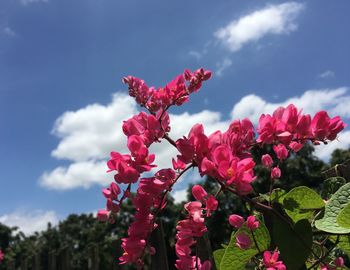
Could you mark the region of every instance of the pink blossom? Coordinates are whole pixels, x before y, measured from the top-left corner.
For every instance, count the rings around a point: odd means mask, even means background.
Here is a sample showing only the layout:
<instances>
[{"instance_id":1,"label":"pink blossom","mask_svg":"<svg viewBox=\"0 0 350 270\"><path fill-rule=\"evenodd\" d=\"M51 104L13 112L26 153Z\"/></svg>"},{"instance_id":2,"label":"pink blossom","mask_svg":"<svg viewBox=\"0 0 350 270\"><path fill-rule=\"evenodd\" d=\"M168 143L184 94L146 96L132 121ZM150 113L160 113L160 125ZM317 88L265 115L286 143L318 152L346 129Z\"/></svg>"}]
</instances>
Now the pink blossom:
<instances>
[{"instance_id":1,"label":"pink blossom","mask_svg":"<svg viewBox=\"0 0 350 270\"><path fill-rule=\"evenodd\" d=\"M217 210L218 205L218 201L216 199L213 195L210 195L205 201L206 206L205 210L207 211L207 216L209 217L211 214L211 212Z\"/></svg>"},{"instance_id":2,"label":"pink blossom","mask_svg":"<svg viewBox=\"0 0 350 270\"><path fill-rule=\"evenodd\" d=\"M247 249L251 247L252 243L250 237L246 234L242 232L243 233L238 233L236 236L236 245L241 249Z\"/></svg>"},{"instance_id":3,"label":"pink blossom","mask_svg":"<svg viewBox=\"0 0 350 270\"><path fill-rule=\"evenodd\" d=\"M173 157L172 162L172 163L174 170L184 170L186 167L186 163L185 163L179 159L175 160Z\"/></svg>"},{"instance_id":4,"label":"pink blossom","mask_svg":"<svg viewBox=\"0 0 350 270\"><path fill-rule=\"evenodd\" d=\"M271 168L272 164L273 166L273 161L272 157L268 154L266 154L262 156L261 161L263 165L264 166L268 168Z\"/></svg>"},{"instance_id":5,"label":"pink blossom","mask_svg":"<svg viewBox=\"0 0 350 270\"><path fill-rule=\"evenodd\" d=\"M276 250L272 253L272 255L270 251L265 251L263 254L263 262L267 270L286 270L286 266L284 265L282 261L278 261L279 254Z\"/></svg>"},{"instance_id":6,"label":"pink blossom","mask_svg":"<svg viewBox=\"0 0 350 270\"><path fill-rule=\"evenodd\" d=\"M194 191L195 197L199 197L206 205L205 209L202 206L202 202L198 201L190 202L185 204L184 207L188 214L187 218L178 222L176 229L177 229L175 249L178 258L176 261L176 268L180 270L191 270L196 268L204 270L211 270L211 264L209 261L205 261L202 265L200 259L195 256L192 256L192 250L191 246L197 242L196 238L202 237L207 230L204 222L205 218L204 211L208 211L206 216L209 216L211 211L216 210L217 206L217 201L213 195L208 196L205 190L200 186L198 186L193 189Z\"/></svg>"},{"instance_id":7,"label":"pink blossom","mask_svg":"<svg viewBox=\"0 0 350 270\"><path fill-rule=\"evenodd\" d=\"M286 159L288 155L288 151L286 147L282 144L277 144L279 145L275 145L274 144L273 149L277 157L280 161L282 161Z\"/></svg>"},{"instance_id":8,"label":"pink blossom","mask_svg":"<svg viewBox=\"0 0 350 270\"><path fill-rule=\"evenodd\" d=\"M192 188L192 193L195 199L199 201L204 201L206 198L208 194L207 193L201 185L194 185Z\"/></svg>"},{"instance_id":9,"label":"pink blossom","mask_svg":"<svg viewBox=\"0 0 350 270\"><path fill-rule=\"evenodd\" d=\"M144 112L140 112L139 114L134 116L126 121L123 122L122 128L125 135L129 137L133 135L137 135L141 137L144 143L148 148L152 143L157 141L164 136L165 132L168 132L170 129L168 125L169 121L167 113L164 113L162 117L162 125L159 120L160 114L158 118L152 114L148 114Z\"/></svg>"},{"instance_id":10,"label":"pink blossom","mask_svg":"<svg viewBox=\"0 0 350 270\"><path fill-rule=\"evenodd\" d=\"M316 113L312 120L311 119L310 115L303 115L300 110L299 113L294 105L290 104L286 108L280 107L275 110L272 115L266 114L261 115L258 126L257 131L259 135L257 142L270 144L278 142L291 147L294 151L298 151L307 140L312 140L313 142L327 140L334 140L339 132L344 129L346 125L342 121L339 116L337 116L331 119L325 111L321 111ZM300 144L289 144L293 141Z\"/></svg>"},{"instance_id":11,"label":"pink blossom","mask_svg":"<svg viewBox=\"0 0 350 270\"><path fill-rule=\"evenodd\" d=\"M301 150L304 145L301 143L297 143L299 142L292 141L289 145L290 148L295 152L297 152Z\"/></svg>"},{"instance_id":12,"label":"pink blossom","mask_svg":"<svg viewBox=\"0 0 350 270\"><path fill-rule=\"evenodd\" d=\"M0 263L4 260L5 256L5 255L1 249L0 250ZM209 267L208 269L210 269Z\"/></svg>"},{"instance_id":13,"label":"pink blossom","mask_svg":"<svg viewBox=\"0 0 350 270\"><path fill-rule=\"evenodd\" d=\"M97 216L98 220L103 221L108 221L109 217L109 211L102 209L103 210L98 210Z\"/></svg>"},{"instance_id":14,"label":"pink blossom","mask_svg":"<svg viewBox=\"0 0 350 270\"><path fill-rule=\"evenodd\" d=\"M233 214L229 216L229 221L230 225L236 228L240 228L243 224L244 222L244 218L242 216L234 214Z\"/></svg>"},{"instance_id":15,"label":"pink blossom","mask_svg":"<svg viewBox=\"0 0 350 270\"><path fill-rule=\"evenodd\" d=\"M246 222L247 227L251 230L256 230L259 226L260 224L258 220L256 220L255 216L249 216L247 219L247 224Z\"/></svg>"},{"instance_id":16,"label":"pink blossom","mask_svg":"<svg viewBox=\"0 0 350 270\"><path fill-rule=\"evenodd\" d=\"M337 257L334 261L335 266L338 267L343 267L344 265L344 261L343 257Z\"/></svg>"},{"instance_id":17,"label":"pink blossom","mask_svg":"<svg viewBox=\"0 0 350 270\"><path fill-rule=\"evenodd\" d=\"M203 81L210 79L211 75L211 72L202 68L201 68L192 73L189 69L188 71L188 69L184 71L184 79L190 82L190 84L188 88L189 93L196 92L198 91L201 86Z\"/></svg>"},{"instance_id":18,"label":"pink blossom","mask_svg":"<svg viewBox=\"0 0 350 270\"><path fill-rule=\"evenodd\" d=\"M281 176L281 171L279 167L274 167L271 171L271 179L279 179Z\"/></svg>"},{"instance_id":19,"label":"pink blossom","mask_svg":"<svg viewBox=\"0 0 350 270\"><path fill-rule=\"evenodd\" d=\"M136 102L144 107L145 105L152 94L152 89L151 89L146 85L144 81L135 77L131 76L127 76L122 79L123 83L128 84L129 90L129 95L133 97L135 97Z\"/></svg>"},{"instance_id":20,"label":"pink blossom","mask_svg":"<svg viewBox=\"0 0 350 270\"><path fill-rule=\"evenodd\" d=\"M311 130L312 134L316 139L321 140L325 139L328 133L329 125L329 121L330 119L326 111L321 111L317 112L312 120L311 125Z\"/></svg>"},{"instance_id":21,"label":"pink blossom","mask_svg":"<svg viewBox=\"0 0 350 270\"><path fill-rule=\"evenodd\" d=\"M341 119L339 116L333 117L335 118L330 119L329 124L329 132L327 136L327 139L332 140L336 139L338 133L343 130L346 126L346 125Z\"/></svg>"}]
</instances>

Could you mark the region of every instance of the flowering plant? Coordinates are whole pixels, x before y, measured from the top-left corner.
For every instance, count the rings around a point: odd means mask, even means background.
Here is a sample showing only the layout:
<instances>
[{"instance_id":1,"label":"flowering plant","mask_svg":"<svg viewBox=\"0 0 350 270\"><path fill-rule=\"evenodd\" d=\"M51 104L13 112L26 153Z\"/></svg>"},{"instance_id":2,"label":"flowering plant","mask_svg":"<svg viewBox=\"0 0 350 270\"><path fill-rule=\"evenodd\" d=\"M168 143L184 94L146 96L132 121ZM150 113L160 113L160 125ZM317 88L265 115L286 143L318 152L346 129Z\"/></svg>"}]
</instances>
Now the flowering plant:
<instances>
[{"instance_id":1,"label":"flowering plant","mask_svg":"<svg viewBox=\"0 0 350 270\"><path fill-rule=\"evenodd\" d=\"M201 270L218 269L223 270L244 269L247 263L254 262L256 269L338 269L345 267L343 258L331 256L331 250L337 245L342 249L349 249L350 219L350 184L343 178L330 178L323 183L323 198L313 190L302 185L289 191L274 188L274 183L280 178L282 173L279 165L292 154L302 149L305 144L310 143L316 145L334 140L345 125L338 115L332 118L324 111L319 111L313 116L303 113L292 104L277 109L271 114L261 114L256 129L249 119L234 120L224 132L219 130L206 135L201 124L194 125L186 136L175 140L169 136L170 122L168 111L172 106L179 106L188 101L191 94L197 92L205 81L211 78L211 72L202 68L192 72L187 70L162 88L148 87L143 80L130 76L123 78L123 82L128 85L129 94L146 110L123 122L123 131L127 138L127 146L130 152L126 154L113 151L107 164L110 172L115 172L114 180L109 187L103 189L103 194L106 199L106 209L98 210L98 219L113 223L124 200L129 198L135 207L136 212L127 232L128 236L122 239L123 254L120 258L120 264L133 263L142 268L146 253L153 255L158 251L150 244L150 235L158 226L156 219L166 206L168 193L183 174L192 168L196 168L202 177L207 176L217 183L218 189L215 194L210 194L200 185L193 185L192 194L195 200L185 204L186 217L178 222L175 248L177 257L176 268L183 270L197 269ZM198 241L207 233L206 222L219 207L217 197L224 192L235 193L250 209L251 215L245 218L233 213L227 221L232 225L233 232L229 243L222 248L213 252L213 256L203 259L196 253ZM252 158L252 149L270 145L274 153L263 153L260 162L270 173L270 191L266 194L256 194L252 185L256 178L254 170L257 164ZM150 177L140 176L155 169L155 155L149 152L149 147L154 143L161 143L166 141L178 150L178 155L172 159L172 168L161 168ZM136 194L131 193L133 184L137 184ZM333 242L331 246L324 246L325 241Z\"/></svg>"}]
</instances>

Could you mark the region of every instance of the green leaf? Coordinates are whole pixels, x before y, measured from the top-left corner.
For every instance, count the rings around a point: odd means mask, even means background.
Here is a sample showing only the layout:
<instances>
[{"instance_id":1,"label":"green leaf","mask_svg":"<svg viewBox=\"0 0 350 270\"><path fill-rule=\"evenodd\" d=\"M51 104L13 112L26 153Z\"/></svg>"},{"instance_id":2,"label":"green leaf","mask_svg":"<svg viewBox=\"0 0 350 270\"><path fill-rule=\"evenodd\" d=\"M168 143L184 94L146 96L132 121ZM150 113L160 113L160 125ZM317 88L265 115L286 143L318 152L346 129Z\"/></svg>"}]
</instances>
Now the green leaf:
<instances>
[{"instance_id":1,"label":"green leaf","mask_svg":"<svg viewBox=\"0 0 350 270\"><path fill-rule=\"evenodd\" d=\"M309 188L304 186L300 186L295 188L290 191L284 196L283 203L286 212L295 223L302 219L308 219L312 217L315 209L323 208L325 204L321 197L313 190Z\"/></svg>"},{"instance_id":2,"label":"green leaf","mask_svg":"<svg viewBox=\"0 0 350 270\"><path fill-rule=\"evenodd\" d=\"M341 226L345 228L350 228L350 203L348 203L339 213L339 215L337 217L337 223Z\"/></svg>"},{"instance_id":3,"label":"green leaf","mask_svg":"<svg viewBox=\"0 0 350 270\"><path fill-rule=\"evenodd\" d=\"M339 243L338 241L337 247L347 254L350 258L350 235L343 235L339 236ZM336 242L337 236L333 236L335 235L331 236L330 237L329 239L334 243Z\"/></svg>"},{"instance_id":4,"label":"green leaf","mask_svg":"<svg viewBox=\"0 0 350 270\"><path fill-rule=\"evenodd\" d=\"M283 202L284 196L288 193L284 190L279 188L277 188L273 190L271 196L271 200L274 201L275 201L282 204Z\"/></svg>"},{"instance_id":5,"label":"green leaf","mask_svg":"<svg viewBox=\"0 0 350 270\"><path fill-rule=\"evenodd\" d=\"M345 184L346 184L346 180L344 178L340 177L333 177L326 179L323 183L321 194L322 198L329 199L339 188Z\"/></svg>"},{"instance_id":6,"label":"green leaf","mask_svg":"<svg viewBox=\"0 0 350 270\"><path fill-rule=\"evenodd\" d=\"M289 225L282 221L277 217L273 217L273 237L274 241L278 247L281 255L281 258L285 264L288 270L299 270L305 263L310 254L312 245L312 231L310 223L305 219L299 221L294 225Z\"/></svg>"},{"instance_id":7,"label":"green leaf","mask_svg":"<svg viewBox=\"0 0 350 270\"><path fill-rule=\"evenodd\" d=\"M315 225L317 229L327 232L337 234L346 234L350 233L350 228L345 228L340 226L337 222L337 217L341 210L349 203L350 199L350 183L348 183L339 188L339 189L331 198L327 204L326 203L325 212L323 218L315 221Z\"/></svg>"},{"instance_id":8,"label":"green leaf","mask_svg":"<svg viewBox=\"0 0 350 270\"><path fill-rule=\"evenodd\" d=\"M251 232L245 225L238 230L237 232L233 232L228 246L226 249L223 257L220 264L220 270L240 270L245 269L245 265L249 262L251 258L259 253L259 250L263 251L269 248L270 242L270 238L269 233L266 227L262 221L260 221L260 226L254 232L254 236L257 242L258 248L255 245ZM251 238L252 246L247 249L240 249L236 244L236 235L240 233L244 233Z\"/></svg>"},{"instance_id":9,"label":"green leaf","mask_svg":"<svg viewBox=\"0 0 350 270\"><path fill-rule=\"evenodd\" d=\"M216 267L217 270L220 270L220 264L225 252L225 249L218 249L213 252L213 255Z\"/></svg>"}]
</instances>

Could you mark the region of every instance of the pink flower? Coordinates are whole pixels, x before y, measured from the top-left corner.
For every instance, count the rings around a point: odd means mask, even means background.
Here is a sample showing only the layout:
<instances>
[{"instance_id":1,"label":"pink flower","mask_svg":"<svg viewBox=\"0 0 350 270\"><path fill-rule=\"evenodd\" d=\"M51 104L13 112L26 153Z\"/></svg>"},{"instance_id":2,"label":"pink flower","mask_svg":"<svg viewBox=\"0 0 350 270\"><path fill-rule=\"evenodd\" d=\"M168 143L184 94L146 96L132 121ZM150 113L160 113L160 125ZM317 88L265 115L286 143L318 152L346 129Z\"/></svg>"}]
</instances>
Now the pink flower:
<instances>
[{"instance_id":1,"label":"pink flower","mask_svg":"<svg viewBox=\"0 0 350 270\"><path fill-rule=\"evenodd\" d=\"M234 214L233 214L229 216L229 221L230 225L236 228L240 228L243 224L244 222L244 218L242 216Z\"/></svg>"},{"instance_id":2,"label":"pink flower","mask_svg":"<svg viewBox=\"0 0 350 270\"><path fill-rule=\"evenodd\" d=\"M242 232L243 233L238 233L236 236L236 244L239 248L244 249L249 249L252 244L251 240L249 236Z\"/></svg>"},{"instance_id":3,"label":"pink flower","mask_svg":"<svg viewBox=\"0 0 350 270\"><path fill-rule=\"evenodd\" d=\"M0 264L4 259L5 255L1 249L0 250ZM210 268L209 267L209 269L210 269Z\"/></svg>"},{"instance_id":4,"label":"pink flower","mask_svg":"<svg viewBox=\"0 0 350 270\"><path fill-rule=\"evenodd\" d=\"M184 170L186 167L186 163L185 163L179 159L175 160L173 157L172 161L173 169L176 170Z\"/></svg>"},{"instance_id":5,"label":"pink flower","mask_svg":"<svg viewBox=\"0 0 350 270\"><path fill-rule=\"evenodd\" d=\"M304 145L301 143L295 142L291 142L289 145L290 148L295 152L297 152L301 150Z\"/></svg>"},{"instance_id":6,"label":"pink flower","mask_svg":"<svg viewBox=\"0 0 350 270\"><path fill-rule=\"evenodd\" d=\"M102 221L105 222L103 221L108 221L109 217L109 211L102 209L103 210L98 210L97 216L98 220Z\"/></svg>"},{"instance_id":7,"label":"pink flower","mask_svg":"<svg viewBox=\"0 0 350 270\"><path fill-rule=\"evenodd\" d=\"M190 84L188 88L189 93L196 92L198 91L201 86L203 81L210 79L211 75L211 72L202 68L201 68L192 73L189 69L188 71L188 69L184 71L184 79L190 82Z\"/></svg>"},{"instance_id":8,"label":"pink flower","mask_svg":"<svg viewBox=\"0 0 350 270\"><path fill-rule=\"evenodd\" d=\"M278 159L281 161L287 158L288 154L288 151L286 147L282 144L277 144L279 145L275 145L274 144L273 149Z\"/></svg>"},{"instance_id":9,"label":"pink flower","mask_svg":"<svg viewBox=\"0 0 350 270\"><path fill-rule=\"evenodd\" d=\"M332 140L336 139L338 133L343 130L346 126L346 125L341 119L339 116L333 117L335 118L330 119L329 124L329 132L327 136L327 139Z\"/></svg>"},{"instance_id":10,"label":"pink flower","mask_svg":"<svg viewBox=\"0 0 350 270\"><path fill-rule=\"evenodd\" d=\"M246 222L247 227L251 230L254 230L258 228L260 224L258 220L256 220L255 216L249 216L247 219L247 224Z\"/></svg>"},{"instance_id":11,"label":"pink flower","mask_svg":"<svg viewBox=\"0 0 350 270\"><path fill-rule=\"evenodd\" d=\"M267 270L286 270L286 266L284 265L282 261L278 261L279 254L276 250L272 253L272 255L270 251L265 251L263 254L263 262Z\"/></svg>"},{"instance_id":12,"label":"pink flower","mask_svg":"<svg viewBox=\"0 0 350 270\"><path fill-rule=\"evenodd\" d=\"M334 261L335 266L338 267L343 267L344 265L344 259L341 257L337 257Z\"/></svg>"},{"instance_id":13,"label":"pink flower","mask_svg":"<svg viewBox=\"0 0 350 270\"><path fill-rule=\"evenodd\" d=\"M268 168L271 168L272 164L273 166L273 161L272 157L268 154L266 154L262 156L261 161L263 165L264 166Z\"/></svg>"},{"instance_id":14,"label":"pink flower","mask_svg":"<svg viewBox=\"0 0 350 270\"><path fill-rule=\"evenodd\" d=\"M311 125L311 130L312 134L316 139L321 140L325 139L328 133L329 125L329 121L330 119L326 111L321 111L317 112L312 120Z\"/></svg>"},{"instance_id":15,"label":"pink flower","mask_svg":"<svg viewBox=\"0 0 350 270\"><path fill-rule=\"evenodd\" d=\"M214 196L212 195L211 195L205 200L206 208L205 208L207 211L207 216L209 217L211 214L211 212L216 210L218 206L218 202Z\"/></svg>"},{"instance_id":16,"label":"pink flower","mask_svg":"<svg viewBox=\"0 0 350 270\"><path fill-rule=\"evenodd\" d=\"M271 172L271 179L279 179L281 176L281 169L280 171L279 167L274 167Z\"/></svg>"},{"instance_id":17,"label":"pink flower","mask_svg":"<svg viewBox=\"0 0 350 270\"><path fill-rule=\"evenodd\" d=\"M192 193L195 199L199 201L204 201L208 194L207 193L201 185L194 185L192 188Z\"/></svg>"}]
</instances>

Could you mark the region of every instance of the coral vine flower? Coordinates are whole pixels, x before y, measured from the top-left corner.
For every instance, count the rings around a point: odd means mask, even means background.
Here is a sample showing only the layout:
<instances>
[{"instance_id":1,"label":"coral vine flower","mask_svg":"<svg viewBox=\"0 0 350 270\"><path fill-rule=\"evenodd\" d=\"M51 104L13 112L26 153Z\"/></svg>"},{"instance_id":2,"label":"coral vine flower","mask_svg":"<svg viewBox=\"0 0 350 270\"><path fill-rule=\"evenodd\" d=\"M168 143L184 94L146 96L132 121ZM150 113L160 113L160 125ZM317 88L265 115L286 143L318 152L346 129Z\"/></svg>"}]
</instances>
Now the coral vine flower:
<instances>
[{"instance_id":1,"label":"coral vine flower","mask_svg":"<svg viewBox=\"0 0 350 270\"><path fill-rule=\"evenodd\" d=\"M238 233L236 236L236 245L241 249L247 249L251 247L252 243L252 242L249 236L246 234L242 232L243 233Z\"/></svg>"},{"instance_id":2,"label":"coral vine flower","mask_svg":"<svg viewBox=\"0 0 350 270\"><path fill-rule=\"evenodd\" d=\"M0 250L0 264L4 259L5 255L1 249Z\"/></svg>"},{"instance_id":3,"label":"coral vine flower","mask_svg":"<svg viewBox=\"0 0 350 270\"><path fill-rule=\"evenodd\" d=\"M271 179L279 179L281 176L281 171L279 167L274 167L271 171Z\"/></svg>"},{"instance_id":4,"label":"coral vine flower","mask_svg":"<svg viewBox=\"0 0 350 270\"><path fill-rule=\"evenodd\" d=\"M279 145L275 145L274 144L273 149L278 159L281 161L285 160L288 156L288 151L286 147L282 144L277 144Z\"/></svg>"},{"instance_id":5,"label":"coral vine flower","mask_svg":"<svg viewBox=\"0 0 350 270\"><path fill-rule=\"evenodd\" d=\"M204 201L208 194L207 193L201 185L194 185L192 188L192 193L195 199L199 201Z\"/></svg>"},{"instance_id":6,"label":"coral vine flower","mask_svg":"<svg viewBox=\"0 0 350 270\"><path fill-rule=\"evenodd\" d=\"M163 87L150 87L141 79L131 76L124 77L123 82L128 85L130 95L142 107L149 111L140 113L123 122L122 129L127 138L128 155L113 151L107 164L109 171L116 171L114 178L116 182L101 191L106 199L106 209L97 211L98 220L113 222L123 200L129 196L136 210L126 238L122 239L123 254L120 258L120 263L135 263L139 269L143 266L142 256L147 249L152 255L157 251L147 243L152 232L157 226L156 216L166 205L166 196L187 165L196 166L201 176L209 176L215 179L225 188L241 195L248 195L252 190L252 183L255 179L254 171L255 163L252 157L251 148L257 144L271 144L278 159L283 162L288 156L288 151L298 152L308 140L315 144L336 139L339 132L345 128L345 123L337 116L331 119L325 111L317 112L313 118L299 110L293 104L278 108L271 114L263 114L259 119L256 139L253 123L248 119L234 120L225 132L218 130L207 136L201 124L195 124L187 135L174 141L167 137L170 130L170 120L167 110L174 105L178 106L188 101L190 94L199 90L203 82L211 78L211 71L201 68L195 71L186 70ZM201 185L195 185L191 191L197 201L189 202L184 205L187 215L185 219L178 222L175 249L177 257L176 268L182 270L211 270L211 261L201 262L197 255L192 255L197 239L203 236L206 231L205 220L218 206L218 202L214 196L207 193ZM142 173L150 171L154 168L155 155L149 153L149 146L160 141L165 138L178 149L179 153L172 161L173 169L161 169L151 177L140 178ZM285 270L286 268L282 261L278 261L278 252L264 251L263 262L268 270ZM274 162L270 155L262 155L261 163L266 167L271 169L271 179L281 178L281 171L278 167L272 167ZM248 249L252 244L251 238L244 231L236 234L236 245L242 249ZM231 215L228 223L239 229L244 223L244 219L237 215ZM259 221L253 216L249 216L245 224L248 229L255 230L260 226ZM345 264L341 257L333 261L337 268ZM119 199L121 191L118 184L128 184L128 187ZM136 194L131 196L131 185L138 183ZM321 269L335 269L327 264ZM0 249L0 262L4 255Z\"/></svg>"},{"instance_id":7,"label":"coral vine flower","mask_svg":"<svg viewBox=\"0 0 350 270\"><path fill-rule=\"evenodd\" d=\"M176 260L176 268L180 270L190 270L194 269L211 270L211 264L209 261L205 261L202 265L198 257L196 261L196 256L191 255L192 251L191 246L195 244L197 240L194 238L202 237L207 230L204 222L205 218L203 211L207 209L207 215L208 217L208 212L216 210L217 206L217 201L213 195L208 196L206 191L201 186L197 185L192 189L194 197L197 197L207 205L204 209L202 206L202 202L198 201L189 202L183 206L188 213L187 218L178 222L176 229L177 229L175 249L178 260Z\"/></svg>"},{"instance_id":8,"label":"coral vine flower","mask_svg":"<svg viewBox=\"0 0 350 270\"><path fill-rule=\"evenodd\" d=\"M335 266L339 267L343 267L344 265L344 261L343 257L337 257L334 261Z\"/></svg>"},{"instance_id":9,"label":"coral vine flower","mask_svg":"<svg viewBox=\"0 0 350 270\"><path fill-rule=\"evenodd\" d=\"M266 154L262 156L261 161L263 165L264 166L268 168L271 168L272 164L273 166L273 161L272 157L268 154Z\"/></svg>"},{"instance_id":10,"label":"coral vine flower","mask_svg":"<svg viewBox=\"0 0 350 270\"><path fill-rule=\"evenodd\" d=\"M286 266L284 265L282 261L278 261L279 254L276 250L272 253L272 255L270 251L265 251L263 254L263 262L267 270L286 270Z\"/></svg>"},{"instance_id":11,"label":"coral vine flower","mask_svg":"<svg viewBox=\"0 0 350 270\"><path fill-rule=\"evenodd\" d=\"M229 221L230 225L236 228L240 228L244 223L244 218L242 216L234 214L233 214L229 216Z\"/></svg>"},{"instance_id":12,"label":"coral vine flower","mask_svg":"<svg viewBox=\"0 0 350 270\"><path fill-rule=\"evenodd\" d=\"M274 111L273 115L265 114L261 115L258 126L257 131L259 135L257 142L262 143L271 144L275 142L279 142L288 145L294 140L295 141L303 144L305 141L310 139L315 141L334 140L339 132L345 128L344 122L337 116L331 119L325 111L321 111L315 114L312 121L310 115L304 115L300 112L298 112L295 106L291 104L286 107L280 107ZM300 151L301 145L295 144L291 144L290 148Z\"/></svg>"},{"instance_id":13,"label":"coral vine flower","mask_svg":"<svg viewBox=\"0 0 350 270\"><path fill-rule=\"evenodd\" d=\"M249 216L247 219L247 224L246 222L247 227L251 230L256 230L259 226L260 224L258 220L256 220L255 216Z\"/></svg>"}]
</instances>

